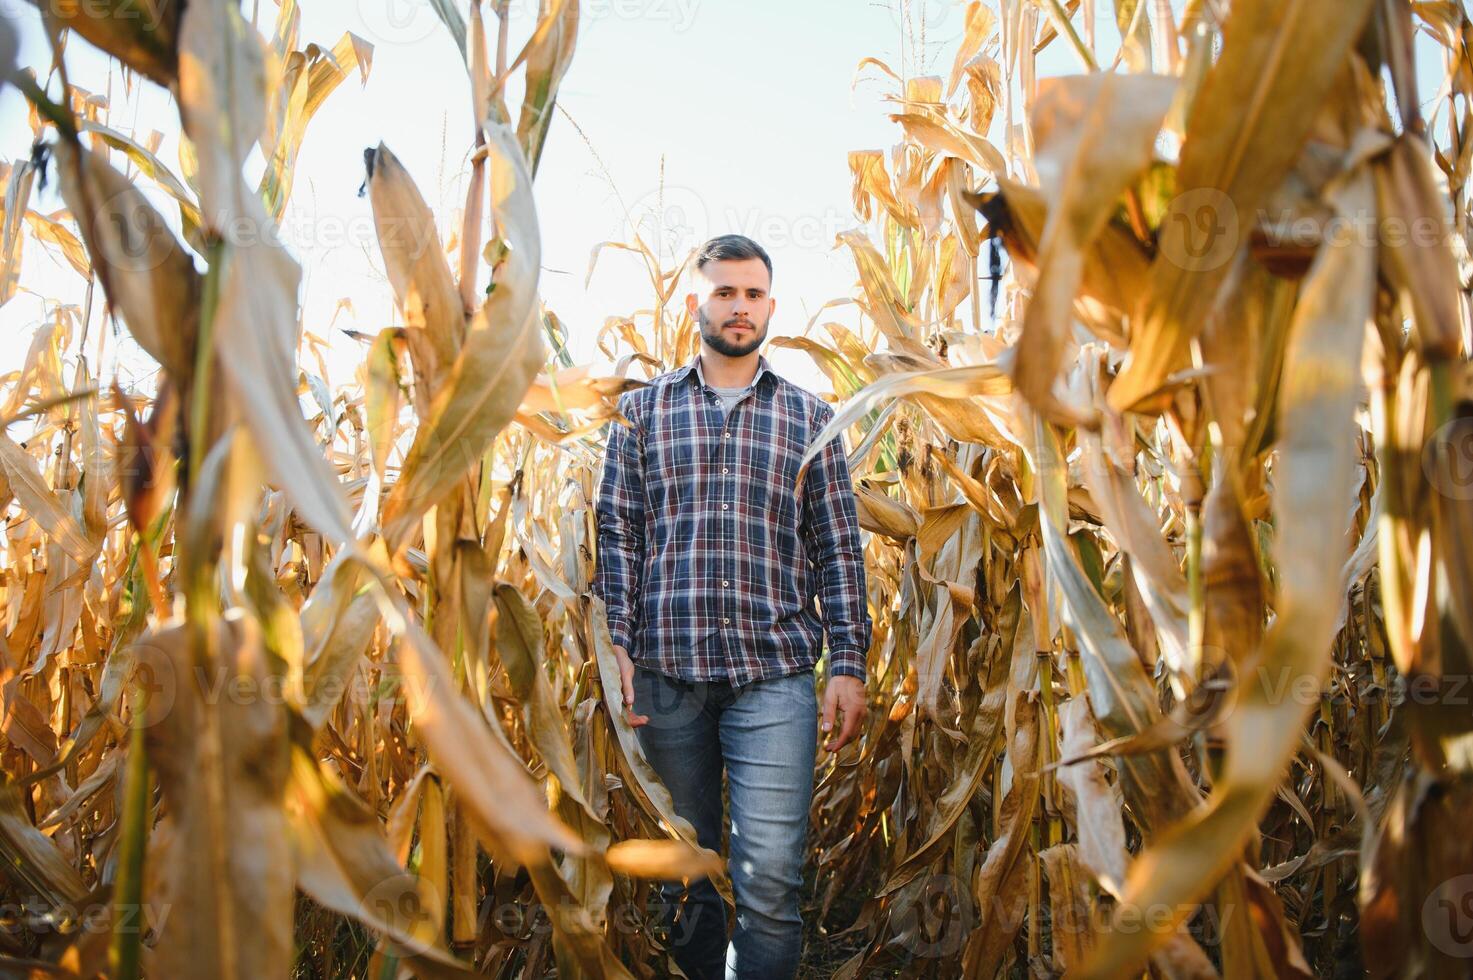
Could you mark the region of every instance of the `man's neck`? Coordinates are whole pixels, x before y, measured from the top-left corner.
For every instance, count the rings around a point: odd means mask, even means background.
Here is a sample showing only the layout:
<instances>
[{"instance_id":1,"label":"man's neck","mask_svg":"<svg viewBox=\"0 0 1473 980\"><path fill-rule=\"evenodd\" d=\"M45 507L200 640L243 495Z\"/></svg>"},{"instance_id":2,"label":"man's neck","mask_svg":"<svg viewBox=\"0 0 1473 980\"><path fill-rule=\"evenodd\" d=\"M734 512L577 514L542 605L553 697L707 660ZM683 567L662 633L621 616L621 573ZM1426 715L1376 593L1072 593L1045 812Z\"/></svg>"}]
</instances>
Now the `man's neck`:
<instances>
[{"instance_id":1,"label":"man's neck","mask_svg":"<svg viewBox=\"0 0 1473 980\"><path fill-rule=\"evenodd\" d=\"M700 355L701 373L706 383L714 387L727 388L737 388L749 386L754 380L758 367L758 354L755 350L749 354L738 358L733 358L711 352L703 348Z\"/></svg>"}]
</instances>

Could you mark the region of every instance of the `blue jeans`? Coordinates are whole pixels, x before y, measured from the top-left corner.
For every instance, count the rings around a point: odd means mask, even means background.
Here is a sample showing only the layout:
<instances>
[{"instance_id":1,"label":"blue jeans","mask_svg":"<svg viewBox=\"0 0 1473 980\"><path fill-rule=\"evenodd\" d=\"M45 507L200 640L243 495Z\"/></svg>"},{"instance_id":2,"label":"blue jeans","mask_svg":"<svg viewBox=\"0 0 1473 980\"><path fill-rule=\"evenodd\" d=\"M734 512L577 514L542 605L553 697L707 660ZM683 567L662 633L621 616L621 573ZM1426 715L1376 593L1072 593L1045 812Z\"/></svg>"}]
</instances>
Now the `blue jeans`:
<instances>
[{"instance_id":1,"label":"blue jeans","mask_svg":"<svg viewBox=\"0 0 1473 980\"><path fill-rule=\"evenodd\" d=\"M675 811L693 824L700 844L721 854L723 819L722 773L725 766L731 805L729 869L736 907L736 927L728 949L724 904L711 882L703 878L686 888L678 881L661 883L660 891L675 962L694 980L778 980L794 977L800 957L803 925L799 905L816 756L818 710L813 669L733 688L728 682L688 682L636 665L634 683L634 713L649 715L649 722L635 729L646 757L671 792Z\"/></svg>"}]
</instances>

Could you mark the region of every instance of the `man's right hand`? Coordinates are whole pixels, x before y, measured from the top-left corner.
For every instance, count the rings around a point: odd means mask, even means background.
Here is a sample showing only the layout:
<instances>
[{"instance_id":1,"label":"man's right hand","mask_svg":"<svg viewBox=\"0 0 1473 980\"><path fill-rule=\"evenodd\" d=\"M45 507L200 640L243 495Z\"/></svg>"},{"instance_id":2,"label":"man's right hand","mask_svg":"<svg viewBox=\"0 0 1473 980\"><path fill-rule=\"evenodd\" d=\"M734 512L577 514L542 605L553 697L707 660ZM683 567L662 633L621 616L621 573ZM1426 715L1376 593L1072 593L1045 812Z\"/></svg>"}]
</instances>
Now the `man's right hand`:
<instances>
[{"instance_id":1,"label":"man's right hand","mask_svg":"<svg viewBox=\"0 0 1473 980\"><path fill-rule=\"evenodd\" d=\"M631 727L641 727L649 721L648 715L637 715L633 713L634 699L633 679L634 675L634 666L626 648L621 645L615 644L613 648L619 668L626 720Z\"/></svg>"}]
</instances>

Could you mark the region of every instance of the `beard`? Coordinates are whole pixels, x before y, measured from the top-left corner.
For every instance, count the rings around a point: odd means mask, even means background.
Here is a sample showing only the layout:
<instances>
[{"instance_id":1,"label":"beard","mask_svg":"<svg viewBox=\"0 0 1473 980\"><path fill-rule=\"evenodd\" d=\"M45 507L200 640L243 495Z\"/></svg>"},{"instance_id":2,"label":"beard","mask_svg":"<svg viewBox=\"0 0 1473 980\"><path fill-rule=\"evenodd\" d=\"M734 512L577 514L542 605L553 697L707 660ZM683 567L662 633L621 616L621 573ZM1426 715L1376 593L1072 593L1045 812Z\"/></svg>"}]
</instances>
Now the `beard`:
<instances>
[{"instance_id":1,"label":"beard","mask_svg":"<svg viewBox=\"0 0 1473 980\"><path fill-rule=\"evenodd\" d=\"M765 339L766 325L759 327L753 322L752 327L752 335L746 342L734 342L723 335L724 324L714 327L703 311L698 310L697 315L701 336L711 348L722 355L730 357L742 357L757 349Z\"/></svg>"}]
</instances>

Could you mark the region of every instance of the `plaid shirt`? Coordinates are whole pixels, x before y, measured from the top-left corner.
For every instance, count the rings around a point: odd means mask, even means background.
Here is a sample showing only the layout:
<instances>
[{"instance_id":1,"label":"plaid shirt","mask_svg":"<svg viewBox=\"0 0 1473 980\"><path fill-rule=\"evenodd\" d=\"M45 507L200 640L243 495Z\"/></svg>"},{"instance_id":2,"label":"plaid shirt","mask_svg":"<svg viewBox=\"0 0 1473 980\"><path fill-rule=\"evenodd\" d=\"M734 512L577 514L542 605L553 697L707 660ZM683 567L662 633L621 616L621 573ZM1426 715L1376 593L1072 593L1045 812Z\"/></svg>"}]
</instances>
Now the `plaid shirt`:
<instances>
[{"instance_id":1,"label":"plaid shirt","mask_svg":"<svg viewBox=\"0 0 1473 980\"><path fill-rule=\"evenodd\" d=\"M633 424L612 426L596 502L598 557L591 590L605 602L612 641L625 647L635 663L687 681L726 680L735 685L809 669L819 660L822 634L827 633L830 675L846 674L864 678L872 625L866 602L865 572L856 503L842 439L833 437L811 461L800 493L795 488L800 459L834 411L824 400L774 373L763 355L751 390L727 412L705 380L699 353L690 362L620 396L617 409ZM815 591L822 606L822 620L813 607Z\"/></svg>"}]
</instances>

